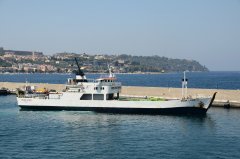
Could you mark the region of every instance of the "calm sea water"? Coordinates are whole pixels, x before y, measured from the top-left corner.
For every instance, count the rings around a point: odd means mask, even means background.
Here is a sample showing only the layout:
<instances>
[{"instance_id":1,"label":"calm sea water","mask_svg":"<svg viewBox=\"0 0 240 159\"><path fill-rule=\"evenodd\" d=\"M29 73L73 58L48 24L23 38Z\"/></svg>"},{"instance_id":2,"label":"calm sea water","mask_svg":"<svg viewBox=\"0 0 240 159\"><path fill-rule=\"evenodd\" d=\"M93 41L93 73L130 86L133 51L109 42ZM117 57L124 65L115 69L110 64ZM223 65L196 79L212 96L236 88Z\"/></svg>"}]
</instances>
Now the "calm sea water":
<instances>
[{"instance_id":1,"label":"calm sea water","mask_svg":"<svg viewBox=\"0 0 240 159\"><path fill-rule=\"evenodd\" d=\"M189 79L188 85L190 88L194 88L225 89L240 89L240 72L188 72L187 75L188 81ZM117 74L118 79L123 85L128 86L141 86L162 87L177 87L177 88L181 87L181 80L183 76L183 73L167 73L165 74ZM34 82L41 83L48 83L63 84L67 82L67 78L74 77L76 76L72 74L0 74L0 82L24 82L26 81L34 83ZM101 75L97 74L87 74L87 78L97 78Z\"/></svg>"},{"instance_id":2,"label":"calm sea water","mask_svg":"<svg viewBox=\"0 0 240 159\"><path fill-rule=\"evenodd\" d=\"M0 158L80 158L129 158L133 159L160 158L187 158L191 159L204 158L224 158L228 159L233 158L239 158L240 154L240 130L239 126L240 120L240 109L233 109L211 108L205 117L171 116L157 115L153 116L147 115L122 115L100 114L90 112L70 111L20 111L16 104L15 96L0 96Z\"/></svg>"}]
</instances>

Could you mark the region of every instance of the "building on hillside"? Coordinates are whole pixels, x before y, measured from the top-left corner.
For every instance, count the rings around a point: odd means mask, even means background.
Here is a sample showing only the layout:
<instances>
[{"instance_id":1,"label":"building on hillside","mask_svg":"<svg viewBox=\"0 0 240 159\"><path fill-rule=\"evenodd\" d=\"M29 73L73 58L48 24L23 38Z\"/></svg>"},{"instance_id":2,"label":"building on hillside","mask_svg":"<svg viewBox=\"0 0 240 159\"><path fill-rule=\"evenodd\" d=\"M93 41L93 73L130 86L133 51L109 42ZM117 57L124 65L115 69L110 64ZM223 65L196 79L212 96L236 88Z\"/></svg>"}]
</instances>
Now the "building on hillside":
<instances>
[{"instance_id":1,"label":"building on hillside","mask_svg":"<svg viewBox=\"0 0 240 159\"><path fill-rule=\"evenodd\" d=\"M46 72L47 70L47 66L45 65L39 65L38 68L38 70L42 72Z\"/></svg>"},{"instance_id":2,"label":"building on hillside","mask_svg":"<svg viewBox=\"0 0 240 159\"><path fill-rule=\"evenodd\" d=\"M2 47L0 47L0 53L5 55L4 56L4 57L13 58L19 57L23 57L25 59L30 59L35 60L39 58L44 56L42 52L31 51L27 51L11 50L4 50L4 48Z\"/></svg>"}]
</instances>

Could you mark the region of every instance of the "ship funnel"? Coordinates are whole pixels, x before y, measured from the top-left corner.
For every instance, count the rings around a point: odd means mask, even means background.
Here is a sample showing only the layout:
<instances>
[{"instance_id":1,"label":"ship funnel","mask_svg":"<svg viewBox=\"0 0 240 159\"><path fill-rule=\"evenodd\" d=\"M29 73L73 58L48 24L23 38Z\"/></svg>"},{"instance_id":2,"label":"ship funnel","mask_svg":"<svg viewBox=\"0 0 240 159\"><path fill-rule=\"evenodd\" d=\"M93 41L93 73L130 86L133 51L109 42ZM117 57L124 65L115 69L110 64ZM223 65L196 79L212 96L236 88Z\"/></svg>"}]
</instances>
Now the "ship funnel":
<instances>
[{"instance_id":1,"label":"ship funnel","mask_svg":"<svg viewBox=\"0 0 240 159\"><path fill-rule=\"evenodd\" d=\"M77 65L78 69L77 73L76 74L76 80L79 82L87 82L87 81L86 77L84 73L81 69L78 63L77 58L75 58L75 61Z\"/></svg>"}]
</instances>

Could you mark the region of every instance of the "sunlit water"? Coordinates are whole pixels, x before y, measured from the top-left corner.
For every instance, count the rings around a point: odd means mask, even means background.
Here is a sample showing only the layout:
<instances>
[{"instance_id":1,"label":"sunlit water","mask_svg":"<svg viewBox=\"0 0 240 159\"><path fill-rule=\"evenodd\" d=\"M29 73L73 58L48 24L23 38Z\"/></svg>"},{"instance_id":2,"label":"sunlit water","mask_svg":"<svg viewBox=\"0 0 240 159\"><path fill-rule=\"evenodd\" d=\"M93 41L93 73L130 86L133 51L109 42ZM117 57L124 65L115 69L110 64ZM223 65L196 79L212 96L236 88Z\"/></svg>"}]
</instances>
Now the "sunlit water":
<instances>
[{"instance_id":1,"label":"sunlit water","mask_svg":"<svg viewBox=\"0 0 240 159\"><path fill-rule=\"evenodd\" d=\"M239 158L240 154L240 109L233 109L211 108L204 117L174 116L154 115L156 116L146 115L126 115L100 114L91 112L69 111L20 111L16 104L15 96L0 96L0 158L96 158L153 158Z\"/></svg>"}]
</instances>

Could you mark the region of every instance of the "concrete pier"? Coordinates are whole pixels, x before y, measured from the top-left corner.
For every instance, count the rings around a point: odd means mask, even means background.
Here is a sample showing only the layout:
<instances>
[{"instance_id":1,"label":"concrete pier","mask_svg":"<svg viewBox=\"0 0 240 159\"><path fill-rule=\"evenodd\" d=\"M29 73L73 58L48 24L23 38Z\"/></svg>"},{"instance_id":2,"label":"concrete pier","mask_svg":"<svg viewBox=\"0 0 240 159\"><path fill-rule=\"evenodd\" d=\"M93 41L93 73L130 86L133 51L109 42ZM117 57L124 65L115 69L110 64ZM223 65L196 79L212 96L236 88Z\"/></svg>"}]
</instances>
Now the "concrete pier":
<instances>
[{"instance_id":1,"label":"concrete pier","mask_svg":"<svg viewBox=\"0 0 240 159\"><path fill-rule=\"evenodd\" d=\"M194 97L208 96L212 96L214 92L218 92L214 101L213 106L217 106L222 107L227 106L225 105L232 107L240 108L240 90L234 90L212 89L197 89L189 88L188 91L188 95ZM120 96L122 95L125 96L137 96L146 97L144 96L153 97L159 97L167 99L180 99L181 97L181 92L182 92L181 88L177 88L155 87L145 87L127 86L123 86L122 89ZM65 85L63 84L57 84L37 83L28 83L28 85L35 86L39 88L47 88L48 90L53 89L57 91L57 92L61 92L65 87ZM22 87L27 84L26 83L4 82L0 82L0 88L5 87L11 90L14 89Z\"/></svg>"}]
</instances>

